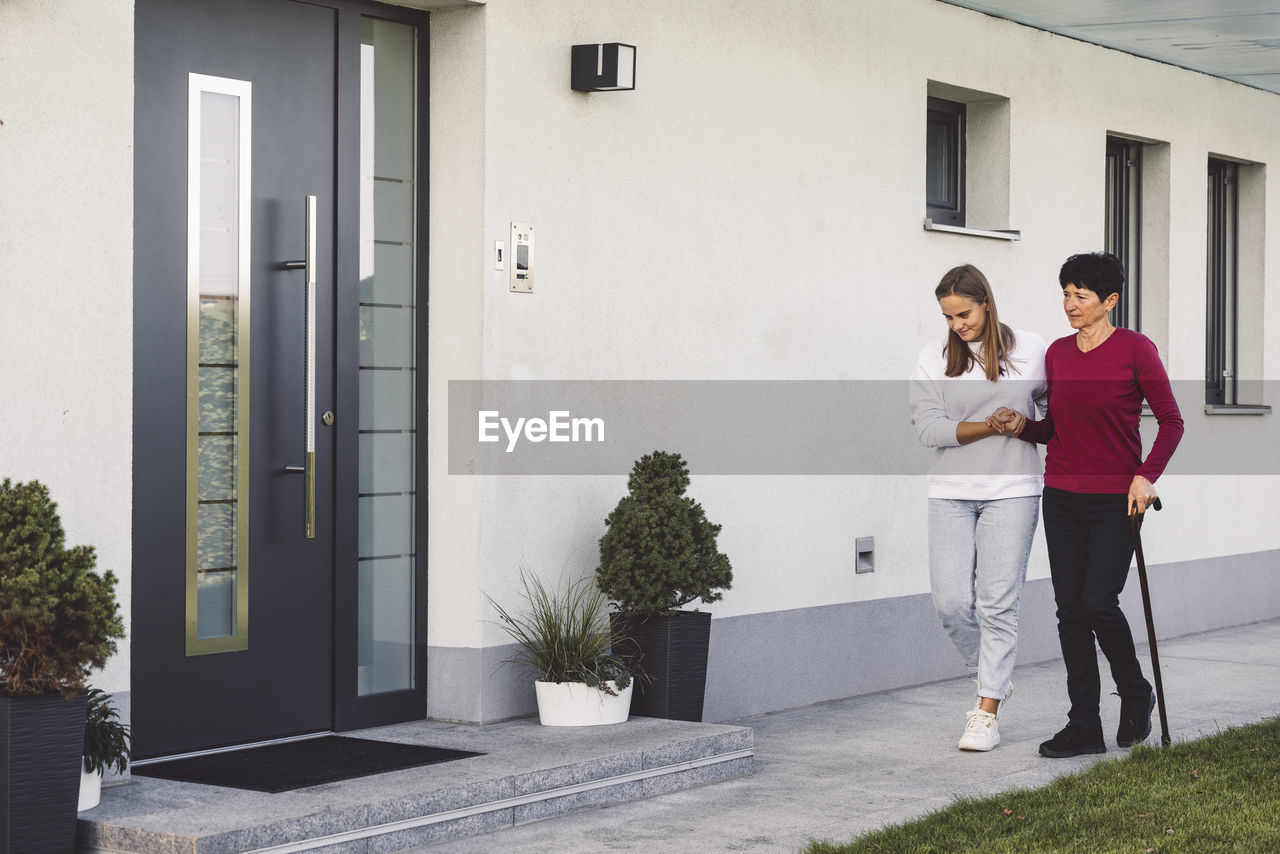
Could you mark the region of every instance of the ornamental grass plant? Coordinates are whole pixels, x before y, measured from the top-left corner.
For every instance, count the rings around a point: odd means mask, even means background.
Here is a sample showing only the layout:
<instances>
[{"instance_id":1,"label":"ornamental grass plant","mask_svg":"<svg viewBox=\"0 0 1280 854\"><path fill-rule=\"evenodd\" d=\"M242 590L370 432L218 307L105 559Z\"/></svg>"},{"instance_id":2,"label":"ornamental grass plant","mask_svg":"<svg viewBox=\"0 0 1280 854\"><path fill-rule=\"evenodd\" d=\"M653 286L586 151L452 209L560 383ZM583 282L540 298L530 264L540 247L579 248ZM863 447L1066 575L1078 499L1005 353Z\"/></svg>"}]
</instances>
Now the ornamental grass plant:
<instances>
[{"instance_id":1,"label":"ornamental grass plant","mask_svg":"<svg viewBox=\"0 0 1280 854\"><path fill-rule=\"evenodd\" d=\"M537 674L538 680L550 682L581 682L612 695L631 684L632 675L629 663L612 650L625 640L612 630L607 612L608 600L590 576L568 581L557 587L550 587L538 576L522 565L520 575L528 610L523 614L506 609L491 597L485 596L497 612L502 627L518 645L518 652L507 663L525 667Z\"/></svg>"}]
</instances>

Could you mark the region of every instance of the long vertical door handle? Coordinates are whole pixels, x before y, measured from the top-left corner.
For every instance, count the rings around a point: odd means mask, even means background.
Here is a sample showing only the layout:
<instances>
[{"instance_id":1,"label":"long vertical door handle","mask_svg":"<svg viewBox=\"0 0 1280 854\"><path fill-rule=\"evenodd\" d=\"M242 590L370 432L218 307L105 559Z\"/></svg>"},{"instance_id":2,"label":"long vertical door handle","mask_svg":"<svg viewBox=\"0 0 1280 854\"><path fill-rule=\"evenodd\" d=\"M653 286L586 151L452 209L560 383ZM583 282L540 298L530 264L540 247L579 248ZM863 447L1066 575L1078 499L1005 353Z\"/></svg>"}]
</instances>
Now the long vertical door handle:
<instances>
[{"instance_id":1,"label":"long vertical door handle","mask_svg":"<svg viewBox=\"0 0 1280 854\"><path fill-rule=\"evenodd\" d=\"M305 277L304 405L305 496L306 538L315 538L315 375L316 353L316 307L317 217L316 212L317 196L308 194L305 198L305 257L303 261L285 262L286 269L303 269Z\"/></svg>"}]
</instances>

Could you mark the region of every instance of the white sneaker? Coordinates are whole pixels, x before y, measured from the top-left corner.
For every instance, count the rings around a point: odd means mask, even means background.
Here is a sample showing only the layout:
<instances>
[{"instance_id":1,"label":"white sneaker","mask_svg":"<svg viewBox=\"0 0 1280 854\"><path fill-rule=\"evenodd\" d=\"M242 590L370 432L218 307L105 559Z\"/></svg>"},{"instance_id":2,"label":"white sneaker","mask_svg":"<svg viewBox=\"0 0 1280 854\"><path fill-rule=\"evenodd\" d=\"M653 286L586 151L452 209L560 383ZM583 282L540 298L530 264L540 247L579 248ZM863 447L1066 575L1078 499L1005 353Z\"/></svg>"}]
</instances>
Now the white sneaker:
<instances>
[{"instance_id":1,"label":"white sneaker","mask_svg":"<svg viewBox=\"0 0 1280 854\"><path fill-rule=\"evenodd\" d=\"M1000 739L996 715L976 709L966 712L967 721L964 733L959 741L958 746L960 750L989 751L1000 743Z\"/></svg>"}]
</instances>

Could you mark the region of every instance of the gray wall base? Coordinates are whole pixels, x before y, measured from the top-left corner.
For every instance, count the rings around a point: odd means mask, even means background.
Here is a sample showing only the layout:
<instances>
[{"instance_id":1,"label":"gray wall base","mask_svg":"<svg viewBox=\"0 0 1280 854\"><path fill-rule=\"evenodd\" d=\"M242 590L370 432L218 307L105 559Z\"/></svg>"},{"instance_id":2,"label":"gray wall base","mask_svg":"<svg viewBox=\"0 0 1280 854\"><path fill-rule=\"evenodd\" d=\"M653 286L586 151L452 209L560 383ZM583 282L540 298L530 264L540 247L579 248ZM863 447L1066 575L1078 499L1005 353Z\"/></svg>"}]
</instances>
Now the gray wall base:
<instances>
[{"instance_id":1,"label":"gray wall base","mask_svg":"<svg viewBox=\"0 0 1280 854\"><path fill-rule=\"evenodd\" d=\"M482 648L432 647L428 649L427 717L434 720L487 724L537 714L532 674L506 662L514 656L518 648L514 643L501 646Z\"/></svg>"},{"instance_id":2,"label":"gray wall base","mask_svg":"<svg viewBox=\"0 0 1280 854\"><path fill-rule=\"evenodd\" d=\"M723 721L966 675L964 665L941 626L928 593L909 596L713 619L703 721ZM1280 549L1148 567L1158 638L1167 638L1280 617ZM429 648L428 718L473 723L491 723L536 714L532 677L503 662L514 654L514 644L482 649L437 647ZM1025 585L1020 612L1018 662L1024 664L1060 658L1053 593L1049 579L1037 579ZM1138 644L1147 642L1136 568L1131 571L1121 602Z\"/></svg>"},{"instance_id":3,"label":"gray wall base","mask_svg":"<svg viewBox=\"0 0 1280 854\"><path fill-rule=\"evenodd\" d=\"M966 675L965 666L942 628L928 593L909 596L713 620L704 721L722 721ZM1280 550L1276 550L1148 567L1157 638L1168 638L1280 617ZM1047 578L1026 583L1020 610L1018 662L1023 664L1060 658L1052 586ZM1121 600L1137 644L1146 643L1146 633L1137 568L1133 568Z\"/></svg>"}]
</instances>

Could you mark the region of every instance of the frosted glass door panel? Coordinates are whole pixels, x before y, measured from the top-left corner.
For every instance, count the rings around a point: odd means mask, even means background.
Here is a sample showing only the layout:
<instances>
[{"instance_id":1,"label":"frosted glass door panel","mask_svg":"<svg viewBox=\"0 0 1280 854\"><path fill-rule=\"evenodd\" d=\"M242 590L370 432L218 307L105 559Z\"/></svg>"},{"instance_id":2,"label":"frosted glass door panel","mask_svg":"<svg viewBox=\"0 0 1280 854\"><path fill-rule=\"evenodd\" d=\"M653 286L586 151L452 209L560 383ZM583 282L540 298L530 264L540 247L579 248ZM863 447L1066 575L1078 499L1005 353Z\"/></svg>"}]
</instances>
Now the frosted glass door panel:
<instances>
[{"instance_id":1,"label":"frosted glass door panel","mask_svg":"<svg viewBox=\"0 0 1280 854\"><path fill-rule=\"evenodd\" d=\"M374 231L377 241L392 244L412 244L414 221L414 187L411 182L375 176L371 184L365 184L372 187L374 199Z\"/></svg>"},{"instance_id":2,"label":"frosted glass door panel","mask_svg":"<svg viewBox=\"0 0 1280 854\"><path fill-rule=\"evenodd\" d=\"M413 539L412 517L414 497L410 494L364 496L360 496L359 547L361 557L412 556L404 550L406 544L411 544Z\"/></svg>"},{"instance_id":3,"label":"frosted glass door panel","mask_svg":"<svg viewBox=\"0 0 1280 854\"><path fill-rule=\"evenodd\" d=\"M389 493L402 494L412 492L413 486L414 435L407 432L388 433L362 433L359 437L359 491L364 496Z\"/></svg>"},{"instance_id":4,"label":"frosted glass door panel","mask_svg":"<svg viewBox=\"0 0 1280 854\"><path fill-rule=\"evenodd\" d=\"M402 307L386 306L362 306L360 312L362 334L360 358L362 365L370 367L397 368L411 368L414 342L415 312Z\"/></svg>"},{"instance_id":5,"label":"frosted glass door panel","mask_svg":"<svg viewBox=\"0 0 1280 854\"><path fill-rule=\"evenodd\" d=\"M198 541L198 561L202 571L222 571L236 566L236 535L235 526L236 516L234 504L228 503L201 503L198 508L197 515L200 534Z\"/></svg>"},{"instance_id":6,"label":"frosted glass door panel","mask_svg":"<svg viewBox=\"0 0 1280 854\"><path fill-rule=\"evenodd\" d=\"M413 425L414 389L415 371L400 369L381 369L362 366L360 377L360 430L411 430Z\"/></svg>"},{"instance_id":7,"label":"frosted glass door panel","mask_svg":"<svg viewBox=\"0 0 1280 854\"><path fill-rule=\"evenodd\" d=\"M201 638L215 638L235 634L235 571L230 571L201 573L198 583L198 622Z\"/></svg>"},{"instance_id":8,"label":"frosted glass door panel","mask_svg":"<svg viewBox=\"0 0 1280 854\"><path fill-rule=\"evenodd\" d=\"M248 493L246 472L249 439L248 400L250 281L248 264L250 224L251 84L246 81L188 74L187 371L187 476L186 653L191 656L247 649Z\"/></svg>"},{"instance_id":9,"label":"frosted glass door panel","mask_svg":"<svg viewBox=\"0 0 1280 854\"><path fill-rule=\"evenodd\" d=\"M358 693L368 695L414 688L415 518L415 424L417 325L416 307L417 153L416 30L413 26L366 17L363 21L361 58L360 309L358 597Z\"/></svg>"},{"instance_id":10,"label":"frosted glass door panel","mask_svg":"<svg viewBox=\"0 0 1280 854\"><path fill-rule=\"evenodd\" d=\"M358 690L361 695L405 689L405 674L412 673L413 601L404 596L404 591L413 589L413 558L387 558L361 561L359 573L359 622L362 629L358 677Z\"/></svg>"},{"instance_id":11,"label":"frosted glass door panel","mask_svg":"<svg viewBox=\"0 0 1280 854\"><path fill-rule=\"evenodd\" d=\"M361 280L360 297L362 303L379 305L405 306L414 304L413 269L413 246L401 244L369 243L370 254L368 272Z\"/></svg>"},{"instance_id":12,"label":"frosted glass door panel","mask_svg":"<svg viewBox=\"0 0 1280 854\"><path fill-rule=\"evenodd\" d=\"M230 435L221 435L201 436L198 446L198 467L199 473L197 497L200 502L234 502L236 497L234 464L236 452L235 443L236 436Z\"/></svg>"}]
</instances>

